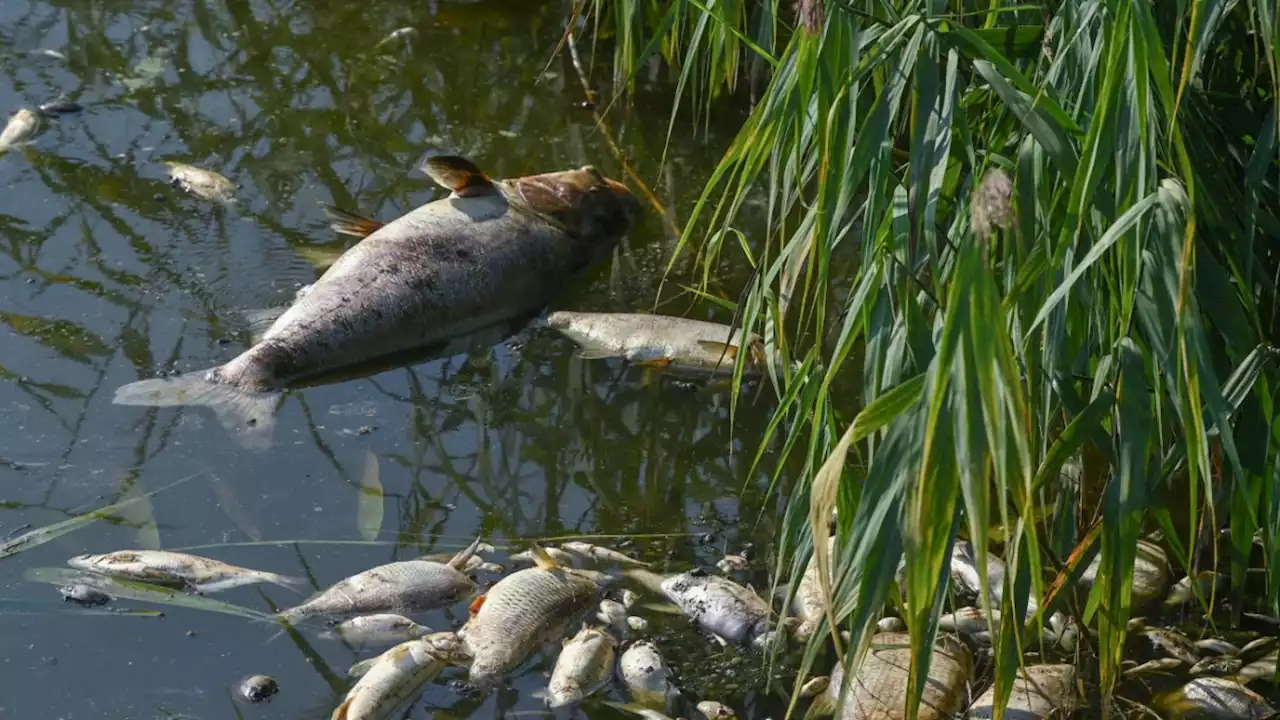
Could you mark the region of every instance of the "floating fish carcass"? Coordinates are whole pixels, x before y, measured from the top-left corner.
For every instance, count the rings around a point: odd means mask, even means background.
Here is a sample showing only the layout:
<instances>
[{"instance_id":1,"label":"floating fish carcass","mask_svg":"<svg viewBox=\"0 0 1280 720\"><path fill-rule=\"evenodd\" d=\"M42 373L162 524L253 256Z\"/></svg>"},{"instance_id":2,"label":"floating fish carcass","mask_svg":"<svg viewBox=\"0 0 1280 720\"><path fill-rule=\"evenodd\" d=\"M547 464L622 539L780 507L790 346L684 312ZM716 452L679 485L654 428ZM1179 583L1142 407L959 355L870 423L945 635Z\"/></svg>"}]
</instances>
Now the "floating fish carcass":
<instances>
[{"instance_id":1,"label":"floating fish carcass","mask_svg":"<svg viewBox=\"0 0 1280 720\"><path fill-rule=\"evenodd\" d=\"M224 176L214 171L175 161L166 161L165 164L168 168L168 176L171 183L199 199L220 203L230 203L235 201L236 186Z\"/></svg>"},{"instance_id":2,"label":"floating fish carcass","mask_svg":"<svg viewBox=\"0 0 1280 720\"><path fill-rule=\"evenodd\" d=\"M810 711L814 716L831 715L837 708L838 700L843 696L840 720L899 720L905 716L911 657L910 635L902 633L879 633L870 638L870 646L851 682L844 683L844 668L837 662L825 690L814 699ZM939 637L934 649L919 708L918 720L943 720L958 712L965 704L972 665L972 655L955 636L945 635Z\"/></svg>"},{"instance_id":3,"label":"floating fish carcass","mask_svg":"<svg viewBox=\"0 0 1280 720\"><path fill-rule=\"evenodd\" d=\"M754 644L765 637L772 612L768 604L753 591L719 575L711 575L701 571L691 571L669 577L661 581L661 590L668 599L675 604L697 625L710 632L723 643Z\"/></svg>"},{"instance_id":4,"label":"floating fish carcass","mask_svg":"<svg viewBox=\"0 0 1280 720\"><path fill-rule=\"evenodd\" d=\"M387 720L399 706L427 682L437 676L447 665L465 663L466 657L456 636L452 633L435 633L398 645L375 658L360 675L360 679L332 714L331 720Z\"/></svg>"},{"instance_id":5,"label":"floating fish carcass","mask_svg":"<svg viewBox=\"0 0 1280 720\"><path fill-rule=\"evenodd\" d=\"M619 678L636 702L649 707L666 707L669 699L678 693L671 681L670 672L658 647L650 641L641 640L626 647L619 658L617 671Z\"/></svg>"},{"instance_id":6,"label":"floating fish carcass","mask_svg":"<svg viewBox=\"0 0 1280 720\"><path fill-rule=\"evenodd\" d=\"M607 684L613 673L617 643L614 637L602 629L595 627L584 627L577 635L565 641L554 666L548 686L548 706L554 709L581 701Z\"/></svg>"},{"instance_id":7,"label":"floating fish carcass","mask_svg":"<svg viewBox=\"0 0 1280 720\"><path fill-rule=\"evenodd\" d=\"M519 665L545 640L561 635L569 622L596 603L601 590L600 574L560 566L538 549L534 550L538 565L516 572L501 580L473 603L471 616L458 633L473 659L470 672L472 682L482 685L494 682Z\"/></svg>"},{"instance_id":8,"label":"floating fish carcass","mask_svg":"<svg viewBox=\"0 0 1280 720\"><path fill-rule=\"evenodd\" d=\"M182 553L153 550L124 550L99 555L87 554L71 558L66 562L71 568L100 575L156 584L186 587L202 593L213 593L250 584L266 582L296 590L306 585L304 579L244 568L208 558Z\"/></svg>"},{"instance_id":9,"label":"floating fish carcass","mask_svg":"<svg viewBox=\"0 0 1280 720\"><path fill-rule=\"evenodd\" d=\"M380 645L387 646L397 644L432 633L431 629L399 614L381 613L369 615L362 615L341 622L322 635L327 638L336 639L361 647L376 646Z\"/></svg>"},{"instance_id":10,"label":"floating fish carcass","mask_svg":"<svg viewBox=\"0 0 1280 720\"><path fill-rule=\"evenodd\" d=\"M1019 720L1037 720L1050 717L1064 717L1079 705L1079 699L1076 686L1076 668L1068 664L1039 664L1018 668L1004 717ZM994 717L996 687L992 686L973 703L967 714L968 720L976 720Z\"/></svg>"},{"instance_id":11,"label":"floating fish carcass","mask_svg":"<svg viewBox=\"0 0 1280 720\"><path fill-rule=\"evenodd\" d=\"M21 108L12 115L5 126L0 132L0 153L3 153L30 140L40 128L40 114L27 108Z\"/></svg>"},{"instance_id":12,"label":"floating fish carcass","mask_svg":"<svg viewBox=\"0 0 1280 720\"><path fill-rule=\"evenodd\" d=\"M1213 720L1261 720L1275 717L1276 711L1260 695L1234 680L1216 677L1200 677L1189 682L1182 687L1160 698L1157 703L1170 717L1177 718Z\"/></svg>"},{"instance_id":13,"label":"floating fish carcass","mask_svg":"<svg viewBox=\"0 0 1280 720\"><path fill-rule=\"evenodd\" d=\"M472 333L538 311L578 272L606 258L639 214L639 203L624 185L608 179L592 167L508 180L491 180L463 158L437 157L427 163L433 178L453 191L448 197L426 204L393 221L381 225L347 251L248 349L220 367L174 377L145 379L118 388L113 403L140 406L207 406L243 446L260 450L270 446L279 392L314 378Z\"/></svg>"},{"instance_id":14,"label":"floating fish carcass","mask_svg":"<svg viewBox=\"0 0 1280 720\"><path fill-rule=\"evenodd\" d=\"M626 313L598 313L558 311L547 316L547 325L559 331L581 346L580 356L588 359L621 358L632 364L689 371L732 374L739 353L746 354L745 375L758 375L763 371L765 359L763 342L755 333L748 336L744 346L741 331L722 324L669 316Z\"/></svg>"},{"instance_id":15,"label":"floating fish carcass","mask_svg":"<svg viewBox=\"0 0 1280 720\"><path fill-rule=\"evenodd\" d=\"M600 564L610 563L625 566L648 567L649 564L635 559L618 551L584 542L575 541L562 543L560 549L585 560Z\"/></svg>"}]
</instances>

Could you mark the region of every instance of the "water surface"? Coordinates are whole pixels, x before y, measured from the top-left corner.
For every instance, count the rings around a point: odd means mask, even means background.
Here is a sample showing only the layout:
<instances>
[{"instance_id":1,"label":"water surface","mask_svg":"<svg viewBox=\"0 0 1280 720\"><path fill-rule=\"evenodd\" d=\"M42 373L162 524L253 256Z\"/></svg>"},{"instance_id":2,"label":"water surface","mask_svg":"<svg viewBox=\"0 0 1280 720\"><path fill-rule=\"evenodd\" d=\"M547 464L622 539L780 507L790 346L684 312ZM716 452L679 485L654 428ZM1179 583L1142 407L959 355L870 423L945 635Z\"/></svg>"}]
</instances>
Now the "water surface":
<instances>
[{"instance_id":1,"label":"water surface","mask_svg":"<svg viewBox=\"0 0 1280 720\"><path fill-rule=\"evenodd\" d=\"M241 450L207 411L112 406L114 388L139 378L218 365L248 346L244 311L284 304L347 244L326 227L320 202L339 204L386 220L443 194L412 168L429 152L465 153L495 177L528 174L594 163L620 179L620 167L594 123L570 64L552 56L568 14L568 3L212 0L8 0L0 4L0 114L68 95L87 109L48 124L32 145L0 159L0 537L195 475L122 518L93 525L0 563L0 718L327 717L345 688L342 676L357 654L310 631L295 639L243 618L171 607L163 618L88 614L61 602L55 588L23 579L35 568L61 566L70 555L150 545L192 549L229 562L311 578L320 587L378 563L461 547L479 532L501 546L533 537L602 533L637 537L636 553L682 568L769 537L776 506L762 504L768 469L749 473L768 407L745 407L731 426L728 398L609 362L580 360L568 340L526 331L489 347L291 393L280 407L274 448L260 455ZM741 116L726 106L702 134L680 125L663 157L671 89L665 72L640 76L637 106L608 116L620 146L666 206L686 211ZM554 307L624 311L651 309L672 242L654 210L612 259L566 289ZM457 717L538 710L546 666L534 665L503 692L480 697L460 693L443 678L426 693L421 705ZM220 209L165 184L164 160L182 160L222 172L240 186L236 204ZM232 706L228 688L250 672L274 675L284 690L265 706ZM280 587L238 589L217 597L260 610L299 599ZM372 456L385 496L377 529L359 487ZM683 296L664 311L727 320L723 312ZM437 630L461 624L464 606L424 617ZM377 45L402 26L416 33Z\"/></svg>"}]
</instances>

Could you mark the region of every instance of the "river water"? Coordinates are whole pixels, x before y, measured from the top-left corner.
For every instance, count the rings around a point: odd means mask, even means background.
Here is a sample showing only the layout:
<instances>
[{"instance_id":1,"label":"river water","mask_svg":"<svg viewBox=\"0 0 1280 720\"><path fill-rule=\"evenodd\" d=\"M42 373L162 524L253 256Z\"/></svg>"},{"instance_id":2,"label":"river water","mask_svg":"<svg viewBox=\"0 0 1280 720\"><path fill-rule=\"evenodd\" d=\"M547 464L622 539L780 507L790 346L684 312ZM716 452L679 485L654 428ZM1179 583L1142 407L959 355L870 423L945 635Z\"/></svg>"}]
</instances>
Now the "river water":
<instances>
[{"instance_id":1,"label":"river water","mask_svg":"<svg viewBox=\"0 0 1280 720\"><path fill-rule=\"evenodd\" d=\"M110 403L115 387L163 372L197 370L225 362L248 345L245 312L284 304L347 244L327 228L321 201L388 219L443 194L414 168L426 153L465 153L493 176L518 176L594 163L621 179L619 164L587 108L571 64L554 56L570 4L506 1L6 0L0 4L0 115L67 95L85 108L48 124L30 146L0 156L0 539L188 478L123 512L0 562L0 718L326 718L339 699L347 665L362 656L313 632L274 638L277 628L233 615L120 601L112 607L164 610L164 617L86 611L63 602L53 586L30 579L78 554L140 547L189 548L227 562L309 578L318 588L379 563L459 548L478 533L502 547L532 538L599 533L630 536L634 553L681 569L771 537L778 499L765 500L770 462L750 473L769 407L744 403L732 425L727 394L689 387L610 361L577 359L572 342L530 330L492 346L290 393L281 406L272 449L262 454L243 451L207 411L124 407ZM666 206L686 212L742 115L726 106L704 127L682 117L662 163L672 85L665 72L640 75L636 105L608 114L620 147ZM650 310L673 242L654 209L610 261L565 290L554 307L617 311ZM541 710L547 664L534 664L501 692L476 697L439 680L413 711L484 717ZM236 204L220 209L166 184L164 160L180 160L221 172L239 185ZM273 675L283 690L265 706L236 704L229 690L252 672ZM300 599L285 588L235 589L216 598L261 611ZM728 320L724 310L671 293L665 312ZM436 630L460 625L465 606L424 616ZM608 56L595 59L596 79L606 79ZM378 44L403 26L416 30ZM591 705L586 714L617 712Z\"/></svg>"}]
</instances>

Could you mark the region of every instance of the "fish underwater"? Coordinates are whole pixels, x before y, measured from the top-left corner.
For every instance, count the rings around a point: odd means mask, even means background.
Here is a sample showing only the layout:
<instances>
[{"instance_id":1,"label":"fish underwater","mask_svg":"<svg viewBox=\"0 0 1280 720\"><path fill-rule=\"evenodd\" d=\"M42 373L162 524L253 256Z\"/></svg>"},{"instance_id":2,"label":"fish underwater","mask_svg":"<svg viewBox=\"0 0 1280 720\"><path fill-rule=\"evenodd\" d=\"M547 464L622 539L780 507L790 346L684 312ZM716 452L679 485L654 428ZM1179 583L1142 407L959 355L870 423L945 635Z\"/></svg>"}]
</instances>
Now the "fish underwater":
<instances>
[{"instance_id":1,"label":"fish underwater","mask_svg":"<svg viewBox=\"0 0 1280 720\"><path fill-rule=\"evenodd\" d=\"M443 155L427 161L428 174L452 193L385 224L370 220L357 234L370 233L347 251L244 352L219 367L173 377L145 379L119 387L112 402L129 406L208 406L242 446L259 451L270 447L279 395L305 380L470 333L541 309L574 275L606 258L640 215L640 203L625 185L604 177L594 166L506 180L489 179L468 159Z\"/></svg>"},{"instance_id":2,"label":"fish underwater","mask_svg":"<svg viewBox=\"0 0 1280 720\"><path fill-rule=\"evenodd\" d=\"M633 364L675 370L731 374L742 346L742 332L722 324L670 316L621 313L597 313L558 311L548 315L546 322L548 326L559 331L580 345L579 356L589 359L620 357ZM748 352L744 375L757 376L763 371L765 356L763 342L759 336L751 334L746 341Z\"/></svg>"},{"instance_id":3,"label":"fish underwater","mask_svg":"<svg viewBox=\"0 0 1280 720\"><path fill-rule=\"evenodd\" d=\"M72 568L95 574L156 584L184 586L201 593L211 593L251 584L266 582L297 590L305 586L305 579L285 576L274 573L243 568L208 558L182 553L146 550L126 550L98 555L85 554L71 558L66 562Z\"/></svg>"}]
</instances>

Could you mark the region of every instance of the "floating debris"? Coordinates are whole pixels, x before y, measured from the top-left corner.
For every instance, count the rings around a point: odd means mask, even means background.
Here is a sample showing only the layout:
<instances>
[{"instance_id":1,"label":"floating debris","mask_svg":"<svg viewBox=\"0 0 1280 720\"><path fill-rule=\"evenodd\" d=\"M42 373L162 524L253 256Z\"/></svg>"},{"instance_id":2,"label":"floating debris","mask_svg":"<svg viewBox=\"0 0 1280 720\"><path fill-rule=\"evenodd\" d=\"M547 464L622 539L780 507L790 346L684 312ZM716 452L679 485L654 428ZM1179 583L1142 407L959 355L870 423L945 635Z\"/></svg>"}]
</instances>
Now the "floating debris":
<instances>
[{"instance_id":1,"label":"floating debris","mask_svg":"<svg viewBox=\"0 0 1280 720\"><path fill-rule=\"evenodd\" d=\"M239 695L250 702L260 702L278 693L279 689L278 682L272 677L265 675L253 675L245 678L238 684Z\"/></svg>"},{"instance_id":2,"label":"floating debris","mask_svg":"<svg viewBox=\"0 0 1280 720\"><path fill-rule=\"evenodd\" d=\"M229 179L216 172L180 162L166 161L165 165L169 168L168 175L171 183L199 199L220 203L234 203L236 187Z\"/></svg>"},{"instance_id":3,"label":"floating debris","mask_svg":"<svg viewBox=\"0 0 1280 720\"><path fill-rule=\"evenodd\" d=\"M109 603L113 598L107 593L83 583L64 585L58 588L64 601L73 602L79 605L88 607L101 605Z\"/></svg>"}]
</instances>

